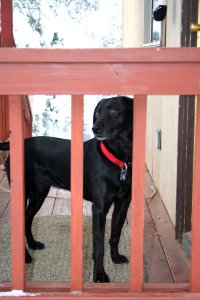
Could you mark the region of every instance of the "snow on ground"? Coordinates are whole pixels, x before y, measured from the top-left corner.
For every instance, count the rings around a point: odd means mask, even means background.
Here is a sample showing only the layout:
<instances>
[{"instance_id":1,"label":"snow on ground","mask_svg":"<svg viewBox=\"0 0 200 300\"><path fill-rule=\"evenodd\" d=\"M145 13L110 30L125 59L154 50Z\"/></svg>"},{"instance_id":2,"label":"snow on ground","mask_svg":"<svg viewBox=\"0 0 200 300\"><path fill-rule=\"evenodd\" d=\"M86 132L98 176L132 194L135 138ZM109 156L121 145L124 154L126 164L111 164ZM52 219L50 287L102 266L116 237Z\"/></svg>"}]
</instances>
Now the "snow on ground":
<instances>
[{"instance_id":1,"label":"snow on ground","mask_svg":"<svg viewBox=\"0 0 200 300\"><path fill-rule=\"evenodd\" d=\"M32 294L34 293L26 293L21 290L11 290L13 291L5 292L0 292L0 297L4 297L17 296L15 297L24 296L37 296L41 295L37 293Z\"/></svg>"}]
</instances>

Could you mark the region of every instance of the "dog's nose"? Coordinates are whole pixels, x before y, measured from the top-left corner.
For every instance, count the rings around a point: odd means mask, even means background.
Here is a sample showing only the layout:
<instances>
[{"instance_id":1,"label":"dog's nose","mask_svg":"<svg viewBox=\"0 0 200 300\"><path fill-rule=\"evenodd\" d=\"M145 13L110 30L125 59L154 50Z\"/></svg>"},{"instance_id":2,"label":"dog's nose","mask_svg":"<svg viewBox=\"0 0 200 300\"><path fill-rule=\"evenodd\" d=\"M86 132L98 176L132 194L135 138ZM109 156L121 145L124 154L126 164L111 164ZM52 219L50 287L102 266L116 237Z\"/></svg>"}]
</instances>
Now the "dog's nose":
<instances>
[{"instance_id":1,"label":"dog's nose","mask_svg":"<svg viewBox=\"0 0 200 300\"><path fill-rule=\"evenodd\" d=\"M101 128L97 127L98 126L93 126L92 129L93 133L96 134L100 134L101 132Z\"/></svg>"}]
</instances>

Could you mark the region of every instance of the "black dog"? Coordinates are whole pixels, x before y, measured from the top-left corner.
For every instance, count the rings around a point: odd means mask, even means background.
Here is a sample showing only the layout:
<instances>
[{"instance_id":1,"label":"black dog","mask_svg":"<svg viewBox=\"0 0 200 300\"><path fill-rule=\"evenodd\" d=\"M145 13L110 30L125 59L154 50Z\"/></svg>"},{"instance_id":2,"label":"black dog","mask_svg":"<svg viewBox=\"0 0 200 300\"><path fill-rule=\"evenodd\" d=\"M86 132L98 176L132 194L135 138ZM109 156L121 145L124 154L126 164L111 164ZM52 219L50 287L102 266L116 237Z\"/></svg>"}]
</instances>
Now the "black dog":
<instances>
[{"instance_id":1,"label":"black dog","mask_svg":"<svg viewBox=\"0 0 200 300\"><path fill-rule=\"evenodd\" d=\"M95 138L84 142L84 198L92 202L93 226L93 249L94 269L93 278L95 282L109 282L109 278L104 269L103 259L104 257L104 237L106 220L106 216L112 204L114 203L114 209L112 217L112 224L110 242L110 247L111 257L114 263L128 263L127 258L118 252L118 245L122 228L125 220L130 202L131 192L131 171L132 149L132 132L133 100L126 97L113 97L100 101L94 111L93 124L93 131ZM31 229L33 219L35 215L41 207L48 193L51 186L69 190L70 188L70 140L50 137L35 137L25 139L25 188L26 210L25 222L26 230L26 238L28 246L32 249L40 249L44 248L44 244L34 240ZM0 143L0 150L9 150L9 142ZM10 182L10 163L8 157L6 164L7 175ZM26 249L26 262L31 262L32 258Z\"/></svg>"}]
</instances>

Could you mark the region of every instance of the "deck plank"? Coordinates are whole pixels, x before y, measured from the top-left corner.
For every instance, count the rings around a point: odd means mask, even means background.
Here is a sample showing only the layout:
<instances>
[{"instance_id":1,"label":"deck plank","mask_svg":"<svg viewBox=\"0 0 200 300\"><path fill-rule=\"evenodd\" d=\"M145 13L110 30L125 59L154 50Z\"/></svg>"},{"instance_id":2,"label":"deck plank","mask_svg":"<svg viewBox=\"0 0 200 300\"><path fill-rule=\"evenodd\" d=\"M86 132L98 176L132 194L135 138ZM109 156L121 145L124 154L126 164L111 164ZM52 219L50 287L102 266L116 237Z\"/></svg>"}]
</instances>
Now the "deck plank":
<instances>
[{"instance_id":1,"label":"deck plank","mask_svg":"<svg viewBox=\"0 0 200 300\"><path fill-rule=\"evenodd\" d=\"M3 179L5 175L5 172L1 170L0 171L0 184Z\"/></svg>"},{"instance_id":2,"label":"deck plank","mask_svg":"<svg viewBox=\"0 0 200 300\"><path fill-rule=\"evenodd\" d=\"M154 197L146 200L148 206L152 216L153 221L155 225L156 231L158 236L165 255L171 271L173 279L175 283L185 283L189 282L190 265L181 244L175 238L175 233L174 228L168 215L158 192L157 191ZM151 176L147 176L147 184L148 186L152 185L152 181L150 177Z\"/></svg>"},{"instance_id":3,"label":"deck plank","mask_svg":"<svg viewBox=\"0 0 200 300\"><path fill-rule=\"evenodd\" d=\"M64 198L56 198L55 205L53 210L52 215L70 215L70 204L68 199Z\"/></svg>"},{"instance_id":4,"label":"deck plank","mask_svg":"<svg viewBox=\"0 0 200 300\"><path fill-rule=\"evenodd\" d=\"M45 200L42 206L36 215L37 217L40 216L48 216L52 215L53 211L53 210L55 203L56 198L54 197L50 197L48 196Z\"/></svg>"},{"instance_id":5,"label":"deck plank","mask_svg":"<svg viewBox=\"0 0 200 300\"><path fill-rule=\"evenodd\" d=\"M155 233L156 229L152 221L152 219L148 208L146 204L145 205L145 216L144 239L144 257L145 261L144 262L146 269L147 276L146 281L146 282L157 283L172 283L174 282L171 274L170 269L165 256L158 237Z\"/></svg>"}]
</instances>

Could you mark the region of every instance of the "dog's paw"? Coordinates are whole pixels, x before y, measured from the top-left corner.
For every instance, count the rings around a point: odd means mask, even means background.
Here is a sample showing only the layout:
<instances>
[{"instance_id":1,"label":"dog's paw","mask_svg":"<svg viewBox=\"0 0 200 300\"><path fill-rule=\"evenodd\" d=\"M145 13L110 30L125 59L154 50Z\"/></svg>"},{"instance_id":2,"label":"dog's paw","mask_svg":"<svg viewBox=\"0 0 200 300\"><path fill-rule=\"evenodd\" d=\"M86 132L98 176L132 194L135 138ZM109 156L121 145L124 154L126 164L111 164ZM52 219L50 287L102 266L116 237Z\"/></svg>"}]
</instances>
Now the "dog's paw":
<instances>
[{"instance_id":1,"label":"dog's paw","mask_svg":"<svg viewBox=\"0 0 200 300\"><path fill-rule=\"evenodd\" d=\"M110 282L109 276L104 272L106 271L102 271L100 272L96 272L98 273L94 274L93 281L95 282L99 282L106 283Z\"/></svg>"},{"instance_id":2,"label":"dog's paw","mask_svg":"<svg viewBox=\"0 0 200 300\"><path fill-rule=\"evenodd\" d=\"M30 248L33 250L41 250L45 248L45 245L42 243L38 241L34 241L34 243L30 243L29 245L29 249Z\"/></svg>"},{"instance_id":3,"label":"dog's paw","mask_svg":"<svg viewBox=\"0 0 200 300\"><path fill-rule=\"evenodd\" d=\"M118 254L116 255L111 255L112 261L116 264L130 263L129 262L129 261L126 256Z\"/></svg>"}]
</instances>

